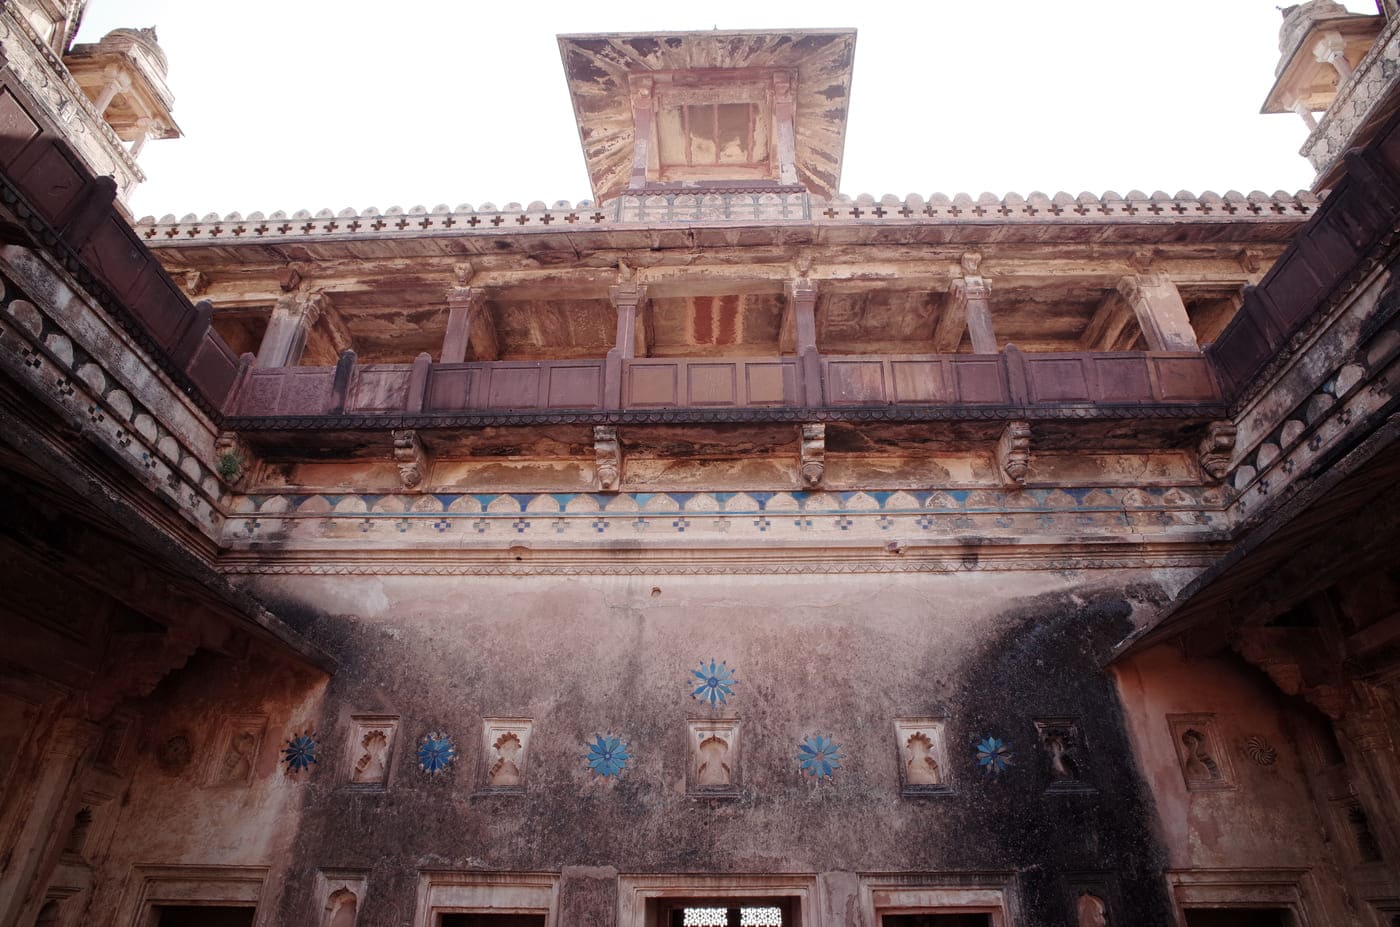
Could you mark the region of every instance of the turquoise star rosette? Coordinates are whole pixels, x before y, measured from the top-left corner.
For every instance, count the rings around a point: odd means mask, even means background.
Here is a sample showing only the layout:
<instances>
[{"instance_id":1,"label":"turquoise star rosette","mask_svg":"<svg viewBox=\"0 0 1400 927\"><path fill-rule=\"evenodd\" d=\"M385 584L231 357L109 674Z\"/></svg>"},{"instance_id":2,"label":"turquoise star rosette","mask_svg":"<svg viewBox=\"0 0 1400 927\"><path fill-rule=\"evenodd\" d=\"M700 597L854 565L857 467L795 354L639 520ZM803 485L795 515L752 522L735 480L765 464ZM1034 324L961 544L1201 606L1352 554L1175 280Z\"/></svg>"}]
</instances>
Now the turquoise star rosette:
<instances>
[{"instance_id":1,"label":"turquoise star rosette","mask_svg":"<svg viewBox=\"0 0 1400 927\"><path fill-rule=\"evenodd\" d=\"M999 775L1013 764L1014 755L1006 742L990 735L976 745L976 756L978 764L983 770L984 776L992 776Z\"/></svg>"},{"instance_id":2,"label":"turquoise star rosette","mask_svg":"<svg viewBox=\"0 0 1400 927\"><path fill-rule=\"evenodd\" d=\"M421 739L417 751L417 758L421 771L431 775L445 771L454 761L457 755L452 739L448 734L437 732L430 732Z\"/></svg>"},{"instance_id":3,"label":"turquoise star rosette","mask_svg":"<svg viewBox=\"0 0 1400 927\"><path fill-rule=\"evenodd\" d=\"M691 694L693 698L703 701L708 701L711 706L727 703L727 699L732 693L733 686L737 685L739 681L733 677L733 673L722 660L718 665L712 658L707 666L702 659L699 669L691 671L692 677L700 682Z\"/></svg>"},{"instance_id":4,"label":"turquoise star rosette","mask_svg":"<svg viewBox=\"0 0 1400 927\"><path fill-rule=\"evenodd\" d=\"M317 752L318 748L317 742L310 731L295 735L288 740L282 751L283 759L286 763L289 771L294 773L303 771L318 762Z\"/></svg>"},{"instance_id":5,"label":"turquoise star rosette","mask_svg":"<svg viewBox=\"0 0 1400 927\"><path fill-rule=\"evenodd\" d=\"M628 745L614 734L594 734L594 740L588 744L584 759L586 763L595 775L602 778L616 778L626 769L631 759Z\"/></svg>"},{"instance_id":6,"label":"turquoise star rosette","mask_svg":"<svg viewBox=\"0 0 1400 927\"><path fill-rule=\"evenodd\" d=\"M816 779L832 779L834 772L841 768L841 761L846 756L840 752L840 747L831 737L815 734L808 737L800 744L797 758L801 772Z\"/></svg>"}]
</instances>

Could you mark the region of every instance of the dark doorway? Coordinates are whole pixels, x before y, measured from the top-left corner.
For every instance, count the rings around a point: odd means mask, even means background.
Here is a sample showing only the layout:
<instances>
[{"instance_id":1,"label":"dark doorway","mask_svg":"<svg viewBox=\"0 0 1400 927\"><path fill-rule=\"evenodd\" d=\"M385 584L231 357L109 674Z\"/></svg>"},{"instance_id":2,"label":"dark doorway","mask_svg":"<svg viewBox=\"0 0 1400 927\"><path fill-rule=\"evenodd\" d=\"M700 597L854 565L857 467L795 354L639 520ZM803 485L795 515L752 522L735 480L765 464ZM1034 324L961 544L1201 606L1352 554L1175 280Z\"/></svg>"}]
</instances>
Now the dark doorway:
<instances>
[{"instance_id":1,"label":"dark doorway","mask_svg":"<svg viewBox=\"0 0 1400 927\"><path fill-rule=\"evenodd\" d=\"M902 915L883 915L881 919L881 927L991 927L990 915L985 913L970 913L968 914L924 914Z\"/></svg>"},{"instance_id":2,"label":"dark doorway","mask_svg":"<svg viewBox=\"0 0 1400 927\"><path fill-rule=\"evenodd\" d=\"M1230 908L1195 908L1184 910L1187 927L1293 927L1293 920L1289 912L1282 909Z\"/></svg>"},{"instance_id":3,"label":"dark doorway","mask_svg":"<svg viewBox=\"0 0 1400 927\"><path fill-rule=\"evenodd\" d=\"M250 927L254 922L255 909L250 907L214 906L156 906L155 927Z\"/></svg>"},{"instance_id":4,"label":"dark doorway","mask_svg":"<svg viewBox=\"0 0 1400 927\"><path fill-rule=\"evenodd\" d=\"M544 927L547 917L542 914L497 914L455 913L453 914L441 914L438 921L439 927Z\"/></svg>"}]
</instances>

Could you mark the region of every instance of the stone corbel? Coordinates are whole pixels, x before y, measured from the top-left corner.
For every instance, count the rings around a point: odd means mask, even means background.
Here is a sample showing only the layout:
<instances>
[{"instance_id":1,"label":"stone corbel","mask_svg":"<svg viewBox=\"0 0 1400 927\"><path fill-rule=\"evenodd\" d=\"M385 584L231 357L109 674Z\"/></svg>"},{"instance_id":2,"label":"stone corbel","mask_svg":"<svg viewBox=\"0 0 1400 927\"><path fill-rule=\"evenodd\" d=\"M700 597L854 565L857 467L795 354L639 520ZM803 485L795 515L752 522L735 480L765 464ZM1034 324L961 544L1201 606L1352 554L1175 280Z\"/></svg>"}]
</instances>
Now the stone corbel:
<instances>
[{"instance_id":1,"label":"stone corbel","mask_svg":"<svg viewBox=\"0 0 1400 927\"><path fill-rule=\"evenodd\" d=\"M1263 671L1280 690L1287 694L1300 696L1333 720L1341 718L1346 712L1351 701L1349 687L1329 665L1326 646L1316 629L1250 626L1238 629L1231 640L1232 647L1244 660Z\"/></svg>"},{"instance_id":2,"label":"stone corbel","mask_svg":"<svg viewBox=\"0 0 1400 927\"><path fill-rule=\"evenodd\" d=\"M1237 429L1233 422L1226 421L1218 421L1208 424L1206 434L1199 445L1198 459L1201 469L1214 481L1222 481L1229 472L1236 443Z\"/></svg>"},{"instance_id":3,"label":"stone corbel","mask_svg":"<svg viewBox=\"0 0 1400 927\"><path fill-rule=\"evenodd\" d=\"M1025 483L1029 470L1031 435L1031 427L1028 421L1013 421L1006 424L997 446L997 462L1001 470L1011 482L1019 485Z\"/></svg>"},{"instance_id":4,"label":"stone corbel","mask_svg":"<svg viewBox=\"0 0 1400 927\"><path fill-rule=\"evenodd\" d=\"M809 423L801 425L800 454L800 474L803 485L809 488L816 488L821 482L824 475L826 442L825 425L821 423Z\"/></svg>"},{"instance_id":5,"label":"stone corbel","mask_svg":"<svg viewBox=\"0 0 1400 927\"><path fill-rule=\"evenodd\" d=\"M394 461L398 469L402 486L406 489L412 489L420 485L429 469L430 459L415 429L398 429L392 431Z\"/></svg>"},{"instance_id":6,"label":"stone corbel","mask_svg":"<svg viewBox=\"0 0 1400 927\"><path fill-rule=\"evenodd\" d=\"M124 699L146 697L170 673L184 666L201 644L198 635L192 627L184 625L171 625L162 633L136 632L118 633L110 640L97 681L87 694L87 717L95 721L105 719Z\"/></svg>"},{"instance_id":7,"label":"stone corbel","mask_svg":"<svg viewBox=\"0 0 1400 927\"><path fill-rule=\"evenodd\" d=\"M208 276L200 270L187 271L184 277L185 290L190 297L200 296L208 290L210 283Z\"/></svg>"},{"instance_id":8,"label":"stone corbel","mask_svg":"<svg viewBox=\"0 0 1400 927\"><path fill-rule=\"evenodd\" d=\"M594 426L594 440L597 478L600 491L615 492L620 488L622 473L622 450L616 427L607 425Z\"/></svg>"}]
</instances>

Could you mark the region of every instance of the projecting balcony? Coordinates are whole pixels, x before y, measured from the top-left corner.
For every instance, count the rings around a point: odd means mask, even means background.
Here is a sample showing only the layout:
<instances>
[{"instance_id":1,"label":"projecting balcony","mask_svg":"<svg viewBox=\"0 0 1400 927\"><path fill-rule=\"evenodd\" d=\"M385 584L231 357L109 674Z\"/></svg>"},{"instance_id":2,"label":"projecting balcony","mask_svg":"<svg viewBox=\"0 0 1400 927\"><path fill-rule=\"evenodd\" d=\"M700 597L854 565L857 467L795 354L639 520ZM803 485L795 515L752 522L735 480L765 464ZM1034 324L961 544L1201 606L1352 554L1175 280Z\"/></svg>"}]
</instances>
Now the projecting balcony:
<instances>
[{"instance_id":1,"label":"projecting balcony","mask_svg":"<svg viewBox=\"0 0 1400 927\"><path fill-rule=\"evenodd\" d=\"M1223 400L1206 355L1196 352L1083 352L1026 354L1013 347L995 355L840 355L820 357L815 385L796 358L764 357L452 363L380 364L356 365L349 354L339 367L245 368L228 411L236 419L296 419L309 426L322 417L354 417L369 425L372 418L493 417L504 414L639 413L740 410L755 418L818 417L854 410L903 409L933 418L955 415L958 408L1039 410L1049 415L1090 416L1113 410L1130 415L1133 407L1186 415Z\"/></svg>"}]
</instances>

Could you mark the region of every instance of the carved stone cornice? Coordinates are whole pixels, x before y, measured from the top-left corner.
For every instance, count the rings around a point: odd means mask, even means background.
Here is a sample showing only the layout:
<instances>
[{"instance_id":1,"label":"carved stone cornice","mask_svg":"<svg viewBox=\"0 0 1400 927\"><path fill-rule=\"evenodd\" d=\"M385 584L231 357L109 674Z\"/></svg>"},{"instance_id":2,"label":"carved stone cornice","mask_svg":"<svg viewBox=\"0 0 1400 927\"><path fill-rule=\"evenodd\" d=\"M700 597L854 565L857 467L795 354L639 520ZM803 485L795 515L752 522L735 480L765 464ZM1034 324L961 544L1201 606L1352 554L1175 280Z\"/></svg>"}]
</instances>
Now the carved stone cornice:
<instances>
[{"instance_id":1,"label":"carved stone cornice","mask_svg":"<svg viewBox=\"0 0 1400 927\"><path fill-rule=\"evenodd\" d=\"M71 76L62 61L33 31L12 6L0 7L0 59L19 76L25 86L44 108L50 119L64 129L66 139L95 175L113 175L123 199L146 177L122 142Z\"/></svg>"}]
</instances>

